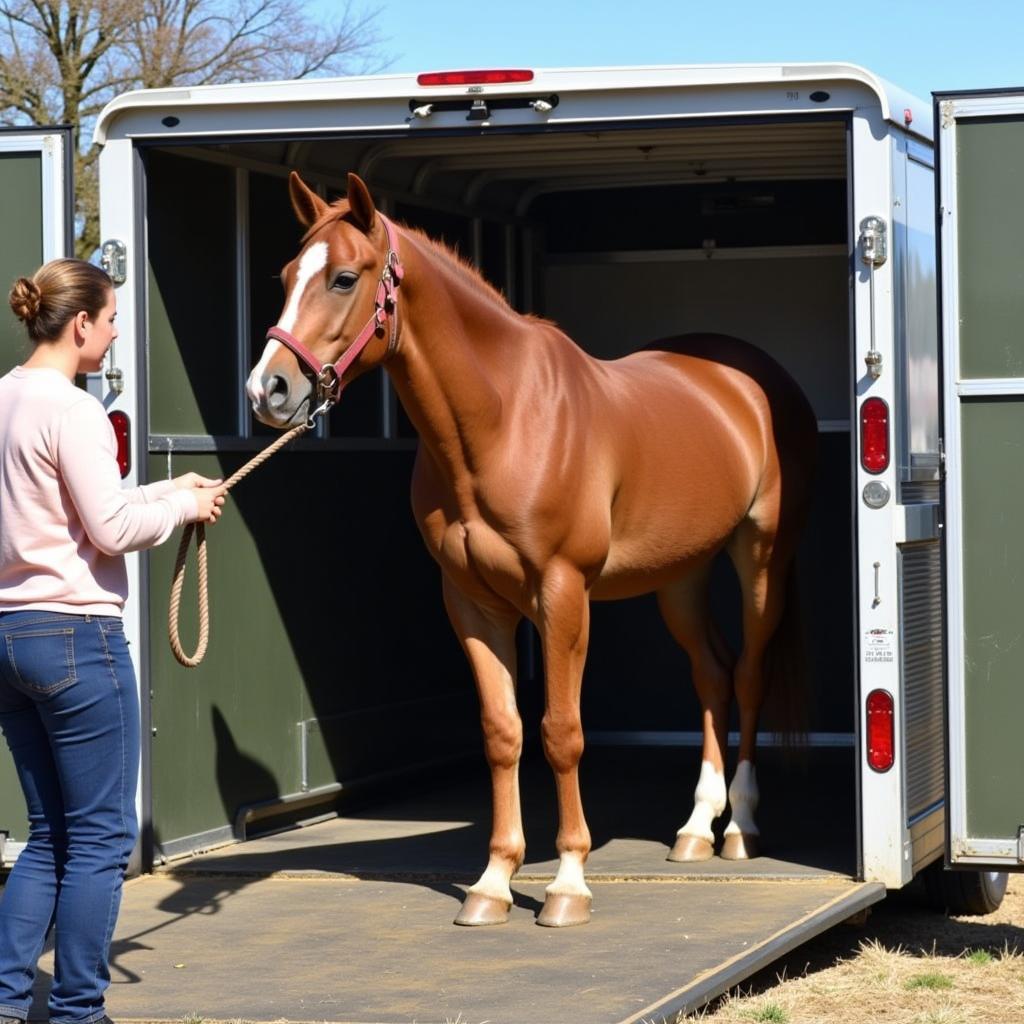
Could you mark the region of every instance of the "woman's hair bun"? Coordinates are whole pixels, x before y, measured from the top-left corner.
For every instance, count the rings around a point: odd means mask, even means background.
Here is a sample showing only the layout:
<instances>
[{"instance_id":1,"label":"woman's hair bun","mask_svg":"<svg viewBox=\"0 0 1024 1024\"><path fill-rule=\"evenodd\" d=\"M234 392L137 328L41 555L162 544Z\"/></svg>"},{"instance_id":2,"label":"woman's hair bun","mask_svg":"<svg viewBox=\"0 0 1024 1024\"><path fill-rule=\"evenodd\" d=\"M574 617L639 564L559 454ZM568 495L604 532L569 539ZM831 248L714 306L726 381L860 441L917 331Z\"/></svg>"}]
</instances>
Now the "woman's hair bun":
<instances>
[{"instance_id":1,"label":"woman's hair bun","mask_svg":"<svg viewBox=\"0 0 1024 1024\"><path fill-rule=\"evenodd\" d=\"M111 279L102 269L85 261L72 258L57 258L41 266L32 277L18 277L10 290L9 302L14 314L25 323L26 331L33 343L58 340L70 321L82 311L93 321L110 299L113 286Z\"/></svg>"},{"instance_id":2,"label":"woman's hair bun","mask_svg":"<svg viewBox=\"0 0 1024 1024\"><path fill-rule=\"evenodd\" d=\"M28 323L34 320L39 313L42 297L38 285L31 278L19 277L14 283L9 295L9 300L11 308L18 319Z\"/></svg>"}]
</instances>

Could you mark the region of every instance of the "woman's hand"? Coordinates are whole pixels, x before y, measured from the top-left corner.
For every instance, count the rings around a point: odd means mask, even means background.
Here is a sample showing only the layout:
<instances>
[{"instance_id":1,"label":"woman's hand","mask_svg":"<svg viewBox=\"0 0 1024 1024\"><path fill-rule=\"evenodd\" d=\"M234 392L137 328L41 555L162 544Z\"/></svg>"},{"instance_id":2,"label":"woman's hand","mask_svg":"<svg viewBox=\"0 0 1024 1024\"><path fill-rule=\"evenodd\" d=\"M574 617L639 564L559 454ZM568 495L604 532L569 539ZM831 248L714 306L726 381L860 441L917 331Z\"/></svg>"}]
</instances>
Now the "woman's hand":
<instances>
[{"instance_id":1,"label":"woman's hand","mask_svg":"<svg viewBox=\"0 0 1024 1024\"><path fill-rule=\"evenodd\" d=\"M221 514L225 501L226 488L222 486L212 486L205 483L192 487L192 491L196 501L198 513L194 521L209 524L215 523Z\"/></svg>"},{"instance_id":2,"label":"woman's hand","mask_svg":"<svg viewBox=\"0 0 1024 1024\"><path fill-rule=\"evenodd\" d=\"M172 480L177 489L191 489L195 498L197 507L197 517L192 521L208 524L214 524L222 513L227 490L221 478L207 478L193 472L189 472Z\"/></svg>"},{"instance_id":3,"label":"woman's hand","mask_svg":"<svg viewBox=\"0 0 1024 1024\"><path fill-rule=\"evenodd\" d=\"M218 478L207 478L193 472L190 472L173 479L174 486L179 489L213 487L217 487L222 483L222 479Z\"/></svg>"}]
</instances>

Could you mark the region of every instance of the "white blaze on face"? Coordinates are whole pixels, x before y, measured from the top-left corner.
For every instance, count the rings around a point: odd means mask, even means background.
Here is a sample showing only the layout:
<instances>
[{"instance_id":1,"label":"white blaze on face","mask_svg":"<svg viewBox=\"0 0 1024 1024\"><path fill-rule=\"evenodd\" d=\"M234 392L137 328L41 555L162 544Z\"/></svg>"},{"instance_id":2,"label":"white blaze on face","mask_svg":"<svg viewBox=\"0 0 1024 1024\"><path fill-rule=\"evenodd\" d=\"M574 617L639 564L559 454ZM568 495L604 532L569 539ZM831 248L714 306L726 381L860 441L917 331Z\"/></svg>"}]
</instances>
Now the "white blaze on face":
<instances>
[{"instance_id":1,"label":"white blaze on face","mask_svg":"<svg viewBox=\"0 0 1024 1024\"><path fill-rule=\"evenodd\" d=\"M306 287L310 280L326 266L328 253L328 246L326 242L318 242L309 246L300 257L295 283L289 296L287 304L277 325L286 332L291 333L298 316L299 307ZM282 346L278 341L272 339L266 345L259 362L250 373L247 383L247 389L250 399L254 402L261 402L264 397L262 381L268 362Z\"/></svg>"}]
</instances>

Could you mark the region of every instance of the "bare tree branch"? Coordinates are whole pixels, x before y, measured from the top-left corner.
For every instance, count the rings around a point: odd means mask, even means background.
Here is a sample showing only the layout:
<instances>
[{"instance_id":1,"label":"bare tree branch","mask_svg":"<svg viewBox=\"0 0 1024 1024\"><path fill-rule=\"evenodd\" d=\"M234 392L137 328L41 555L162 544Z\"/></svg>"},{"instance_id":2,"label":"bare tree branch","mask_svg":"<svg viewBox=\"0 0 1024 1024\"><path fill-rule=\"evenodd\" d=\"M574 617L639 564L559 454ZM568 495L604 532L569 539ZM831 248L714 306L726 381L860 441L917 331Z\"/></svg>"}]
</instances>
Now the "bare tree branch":
<instances>
[{"instance_id":1,"label":"bare tree branch","mask_svg":"<svg viewBox=\"0 0 1024 1024\"><path fill-rule=\"evenodd\" d=\"M305 12L302 0L0 0L0 124L71 124L75 133L76 219L80 232L77 250L88 255L98 243L98 206L95 195L97 152L87 147L92 125L106 103L128 89L304 77L319 73L348 74L382 70L386 63L381 54L384 41L377 27L380 10L356 8L354 0L345 0L329 23L318 22Z\"/></svg>"}]
</instances>

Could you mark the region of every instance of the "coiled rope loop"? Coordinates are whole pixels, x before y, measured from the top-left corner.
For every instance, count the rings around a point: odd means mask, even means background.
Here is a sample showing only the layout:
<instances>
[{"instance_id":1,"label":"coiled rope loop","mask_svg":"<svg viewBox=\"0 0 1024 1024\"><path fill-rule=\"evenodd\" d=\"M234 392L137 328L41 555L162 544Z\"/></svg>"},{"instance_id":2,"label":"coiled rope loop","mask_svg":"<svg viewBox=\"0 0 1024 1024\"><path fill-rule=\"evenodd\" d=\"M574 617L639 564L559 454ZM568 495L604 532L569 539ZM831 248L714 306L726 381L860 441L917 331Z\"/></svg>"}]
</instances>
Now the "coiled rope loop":
<instances>
[{"instance_id":1,"label":"coiled rope loop","mask_svg":"<svg viewBox=\"0 0 1024 1024\"><path fill-rule=\"evenodd\" d=\"M168 625L170 647L175 657L181 665L191 668L196 666L203 660L208 646L209 627L208 575L205 524L198 522L186 524L179 547L170 594ZM198 599L199 633L198 644L193 655L186 654L181 643L179 633L179 611L189 544L195 532L198 567ZM312 419L291 429L254 457L230 477L224 486L227 491L292 440L310 430L315 423Z\"/></svg>"}]
</instances>

